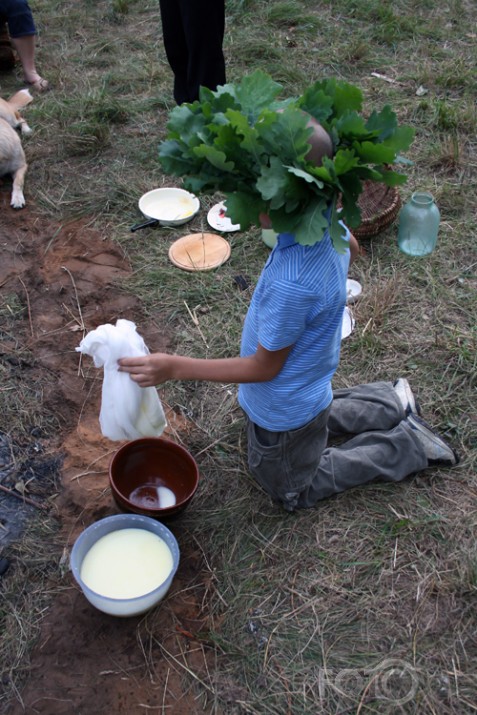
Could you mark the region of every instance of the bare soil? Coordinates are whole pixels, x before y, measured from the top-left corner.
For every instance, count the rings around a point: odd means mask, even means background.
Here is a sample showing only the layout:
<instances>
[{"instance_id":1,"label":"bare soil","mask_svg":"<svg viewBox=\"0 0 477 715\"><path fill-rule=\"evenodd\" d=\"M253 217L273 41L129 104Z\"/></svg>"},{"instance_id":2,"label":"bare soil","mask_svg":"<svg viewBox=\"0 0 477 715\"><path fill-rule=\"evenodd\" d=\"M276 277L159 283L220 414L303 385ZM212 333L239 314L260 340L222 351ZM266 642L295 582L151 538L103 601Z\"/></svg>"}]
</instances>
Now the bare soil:
<instances>
[{"instance_id":1,"label":"bare soil","mask_svg":"<svg viewBox=\"0 0 477 715\"><path fill-rule=\"evenodd\" d=\"M19 213L9 208L9 190L0 191L0 240L3 255L0 267L0 291L7 295L17 294L26 306L23 318L15 322L15 334L0 333L0 354L3 363L22 384L41 386L42 409L55 430L30 427L31 439L4 435L0 456L28 454L28 459L12 460L18 465L33 465L29 479L18 470L0 471L0 482L5 488L0 496L0 555L9 558L9 545L40 514L59 521L59 533L54 537L64 547L61 586L52 583L51 598L41 625L41 634L33 649L29 676L15 701L6 706L6 714L74 715L207 712L206 703L199 704L186 676L188 667L196 674L206 671L210 651L201 633L209 631L202 605L208 585L200 551L181 551L181 565L167 598L155 609L142 617L123 619L107 616L89 605L68 571L68 551L82 529L97 519L117 512L109 491L107 470L111 455L120 445L102 438L98 422L102 374L75 351L85 331L121 317L137 320L142 310L135 299L119 286L131 270L119 247L82 221L56 226L40 214L31 203ZM173 411L165 405L171 427L168 437L175 438L187 425L181 424ZM146 342L167 349L168 341L163 331L145 336ZM0 580L10 578L21 565L12 559L8 570ZM14 484L27 483L24 502Z\"/></svg>"}]
</instances>

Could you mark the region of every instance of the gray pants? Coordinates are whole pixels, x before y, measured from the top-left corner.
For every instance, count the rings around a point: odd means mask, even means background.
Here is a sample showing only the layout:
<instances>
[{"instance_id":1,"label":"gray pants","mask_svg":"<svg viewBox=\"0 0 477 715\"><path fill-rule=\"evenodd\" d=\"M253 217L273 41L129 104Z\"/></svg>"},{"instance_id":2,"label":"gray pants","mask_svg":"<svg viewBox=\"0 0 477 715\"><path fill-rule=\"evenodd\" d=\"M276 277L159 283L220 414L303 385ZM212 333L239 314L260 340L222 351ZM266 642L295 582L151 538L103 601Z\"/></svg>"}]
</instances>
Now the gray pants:
<instances>
[{"instance_id":1,"label":"gray pants","mask_svg":"<svg viewBox=\"0 0 477 715\"><path fill-rule=\"evenodd\" d=\"M316 502L332 495L377 479L396 482L427 467L428 461L422 446L406 420L404 409L390 382L378 382L347 389L335 390L331 405L303 427L287 432L271 432L256 425L247 418L248 456L250 472L271 497L288 511L315 506ZM350 437L337 446L328 446L328 437Z\"/></svg>"}]
</instances>

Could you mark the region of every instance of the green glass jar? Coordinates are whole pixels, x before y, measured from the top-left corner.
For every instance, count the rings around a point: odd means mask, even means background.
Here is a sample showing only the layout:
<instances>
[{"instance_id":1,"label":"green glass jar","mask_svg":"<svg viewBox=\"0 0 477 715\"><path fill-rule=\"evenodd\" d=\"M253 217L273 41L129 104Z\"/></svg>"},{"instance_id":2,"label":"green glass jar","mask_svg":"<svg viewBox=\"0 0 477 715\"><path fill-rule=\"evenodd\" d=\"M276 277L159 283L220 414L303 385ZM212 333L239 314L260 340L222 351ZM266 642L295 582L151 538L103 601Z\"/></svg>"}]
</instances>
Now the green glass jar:
<instances>
[{"instance_id":1,"label":"green glass jar","mask_svg":"<svg viewBox=\"0 0 477 715\"><path fill-rule=\"evenodd\" d=\"M433 251L436 245L440 220L440 213L432 195L426 192L415 192L401 210L399 215L398 244L400 250L409 255L416 256L421 256L429 254Z\"/></svg>"}]
</instances>

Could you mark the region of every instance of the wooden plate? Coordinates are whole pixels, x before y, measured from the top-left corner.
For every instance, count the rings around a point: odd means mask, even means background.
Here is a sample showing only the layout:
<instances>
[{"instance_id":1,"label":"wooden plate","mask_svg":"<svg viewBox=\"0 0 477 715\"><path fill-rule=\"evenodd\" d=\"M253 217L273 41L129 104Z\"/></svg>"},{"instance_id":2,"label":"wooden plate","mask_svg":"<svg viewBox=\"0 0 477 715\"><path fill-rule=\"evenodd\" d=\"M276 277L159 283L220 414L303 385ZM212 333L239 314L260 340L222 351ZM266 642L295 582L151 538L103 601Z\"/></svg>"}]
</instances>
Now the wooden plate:
<instances>
[{"instance_id":1,"label":"wooden plate","mask_svg":"<svg viewBox=\"0 0 477 715\"><path fill-rule=\"evenodd\" d=\"M223 237L216 234L208 233L195 233L184 236L176 241L170 246L169 253L169 257L172 263L181 269L189 271L209 270L221 265L229 258L231 251L230 244Z\"/></svg>"}]
</instances>

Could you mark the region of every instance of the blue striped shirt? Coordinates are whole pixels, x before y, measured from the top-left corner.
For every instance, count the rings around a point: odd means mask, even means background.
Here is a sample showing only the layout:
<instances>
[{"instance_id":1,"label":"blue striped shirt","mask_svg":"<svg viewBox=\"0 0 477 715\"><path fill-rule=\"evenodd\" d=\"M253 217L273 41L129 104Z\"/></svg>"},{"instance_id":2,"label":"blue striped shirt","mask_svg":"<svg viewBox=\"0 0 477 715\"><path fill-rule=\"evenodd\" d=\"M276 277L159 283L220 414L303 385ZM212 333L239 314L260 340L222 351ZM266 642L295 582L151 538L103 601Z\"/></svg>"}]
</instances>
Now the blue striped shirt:
<instances>
[{"instance_id":1,"label":"blue striped shirt","mask_svg":"<svg viewBox=\"0 0 477 715\"><path fill-rule=\"evenodd\" d=\"M245 321L242 335L241 356L248 356L255 353L259 343L270 352L293 346L281 371L274 379L266 382L241 384L238 395L239 403L251 420L260 426L271 431L286 431L303 426L329 405L332 399L331 379L338 365L340 351L342 318L346 299L346 281L349 262L349 250L344 254L337 254L328 235L312 246L304 246L295 242L293 234L280 234L258 281Z\"/></svg>"}]
</instances>

